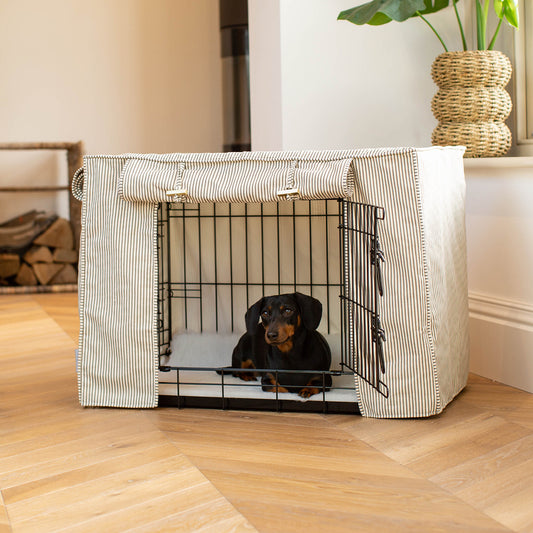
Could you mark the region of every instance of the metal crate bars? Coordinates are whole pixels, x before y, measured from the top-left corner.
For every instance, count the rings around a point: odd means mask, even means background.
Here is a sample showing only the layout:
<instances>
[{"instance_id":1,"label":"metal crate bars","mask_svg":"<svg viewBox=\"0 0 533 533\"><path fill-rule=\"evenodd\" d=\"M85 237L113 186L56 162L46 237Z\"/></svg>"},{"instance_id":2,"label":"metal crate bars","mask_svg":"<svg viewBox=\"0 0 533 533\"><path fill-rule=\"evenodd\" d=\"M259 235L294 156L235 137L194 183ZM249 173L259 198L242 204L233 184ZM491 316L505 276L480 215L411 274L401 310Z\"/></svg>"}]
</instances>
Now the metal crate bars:
<instances>
[{"instance_id":1,"label":"metal crate bars","mask_svg":"<svg viewBox=\"0 0 533 533\"><path fill-rule=\"evenodd\" d=\"M160 395L160 403L189 406L342 412L357 412L355 401L330 402L323 385L319 401L305 402L280 397L278 393L262 393L261 397L234 398L236 387L260 390L260 382L231 383L231 368L224 368L231 360L231 345L225 359L215 365L203 363L201 354L191 355L196 364L180 365L168 364L172 335L233 333L240 334L244 331L244 314L247 308L264 295L300 291L317 298L323 303L323 317L320 329L327 336L337 335L339 340L337 368L327 372L333 376L335 389L354 392L353 373L357 373L383 394L389 393L381 379L384 370L382 353L383 347L379 315L379 303L382 293L380 264L383 258L377 232L383 209L341 200L317 200L259 204L164 204L160 206L158 220L159 293L158 312L161 385L174 385L172 394ZM201 375L201 384L205 385L207 373L210 388L209 397L192 396L183 391L197 384L191 376Z\"/></svg>"}]
</instances>

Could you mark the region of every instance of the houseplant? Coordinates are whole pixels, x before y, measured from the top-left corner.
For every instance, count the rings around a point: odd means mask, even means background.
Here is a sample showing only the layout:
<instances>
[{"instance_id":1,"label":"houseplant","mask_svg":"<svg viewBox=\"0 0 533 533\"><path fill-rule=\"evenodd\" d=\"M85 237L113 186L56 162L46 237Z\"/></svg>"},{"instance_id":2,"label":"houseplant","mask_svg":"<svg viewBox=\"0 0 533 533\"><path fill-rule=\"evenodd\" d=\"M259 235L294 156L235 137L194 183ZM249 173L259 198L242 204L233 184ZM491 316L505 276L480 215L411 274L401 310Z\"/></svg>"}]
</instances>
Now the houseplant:
<instances>
[{"instance_id":1,"label":"houseplant","mask_svg":"<svg viewBox=\"0 0 533 533\"><path fill-rule=\"evenodd\" d=\"M399 22L416 17L420 18L434 34L446 51L437 57L432 66L432 76L439 89L432 102L432 110L439 123L432 135L432 143L438 145L466 145L466 157L484 157L504 155L511 145L511 134L504 122L511 110L510 96L504 89L511 76L511 65L509 59L501 52L494 50L496 39L504 21L517 29L519 16L517 0L474 0L476 12L477 50L468 50L465 34L457 6L457 0L374 0L339 13L338 20L347 20L355 24L383 25L394 20ZM453 8L461 37L463 50L450 52L438 31L429 21L427 16L446 8ZM498 22L493 34L489 36L488 25L491 10Z\"/></svg>"}]
</instances>

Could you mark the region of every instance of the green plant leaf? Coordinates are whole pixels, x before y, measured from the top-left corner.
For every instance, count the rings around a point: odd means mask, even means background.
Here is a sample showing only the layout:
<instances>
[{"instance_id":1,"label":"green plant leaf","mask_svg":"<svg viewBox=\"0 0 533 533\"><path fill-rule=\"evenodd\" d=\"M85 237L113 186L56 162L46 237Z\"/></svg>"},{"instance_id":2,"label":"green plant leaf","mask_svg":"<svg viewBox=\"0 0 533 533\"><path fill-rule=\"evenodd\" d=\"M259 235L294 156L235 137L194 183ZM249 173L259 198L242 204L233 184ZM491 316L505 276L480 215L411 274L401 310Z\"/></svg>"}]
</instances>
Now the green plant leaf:
<instances>
[{"instance_id":1,"label":"green plant leaf","mask_svg":"<svg viewBox=\"0 0 533 533\"><path fill-rule=\"evenodd\" d=\"M358 25L368 24L373 25L379 25L387 23L393 20L400 22L417 15L417 12L425 13L427 8L426 3L432 4L431 0L374 0L367 3L341 12L338 16L338 20L347 20ZM435 0L436 3L444 0Z\"/></svg>"},{"instance_id":2,"label":"green plant leaf","mask_svg":"<svg viewBox=\"0 0 533 533\"><path fill-rule=\"evenodd\" d=\"M513 27L518 28L519 22L518 4L518 0L494 0L494 8L497 16L501 19L503 14L505 20Z\"/></svg>"},{"instance_id":3,"label":"green plant leaf","mask_svg":"<svg viewBox=\"0 0 533 533\"><path fill-rule=\"evenodd\" d=\"M425 9L420 11L420 14L424 15L434 13L439 11L449 6L449 0L425 0Z\"/></svg>"},{"instance_id":4,"label":"green plant leaf","mask_svg":"<svg viewBox=\"0 0 533 533\"><path fill-rule=\"evenodd\" d=\"M478 50L485 50L485 30L483 14L483 8L480 0L476 0L476 18L477 40Z\"/></svg>"}]
</instances>

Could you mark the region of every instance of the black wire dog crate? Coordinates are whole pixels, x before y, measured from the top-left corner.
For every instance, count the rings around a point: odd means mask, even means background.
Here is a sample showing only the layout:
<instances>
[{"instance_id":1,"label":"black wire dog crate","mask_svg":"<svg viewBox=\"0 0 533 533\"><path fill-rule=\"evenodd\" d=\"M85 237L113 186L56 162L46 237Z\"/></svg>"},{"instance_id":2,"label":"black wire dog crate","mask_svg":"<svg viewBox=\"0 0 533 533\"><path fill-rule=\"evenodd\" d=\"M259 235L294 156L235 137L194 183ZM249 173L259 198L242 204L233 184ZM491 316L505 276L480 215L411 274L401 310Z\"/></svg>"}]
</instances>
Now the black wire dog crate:
<instances>
[{"instance_id":1,"label":"black wire dog crate","mask_svg":"<svg viewBox=\"0 0 533 533\"><path fill-rule=\"evenodd\" d=\"M203 204L171 203L161 204L158 210L158 270L159 404L168 406L358 413L354 374L358 375L383 395L388 397L388 389L384 381L385 368L383 354L385 337L380 318L380 300L383 295L382 266L384 258L379 239L379 225L384 216L383 208L344 200L295 201L258 204ZM232 375L233 371L247 372L229 367L233 348L245 330L244 317L246 310L265 295L299 292L318 298L324 306L319 331L326 337L332 352L331 370L322 373L322 384L318 393L305 401L294 393L262 391L260 376L265 372L276 373L275 369L248 369L260 375L257 381L243 381ZM332 387L326 388L326 374L331 375ZM309 374L317 375L317 371L309 368Z\"/></svg>"}]
</instances>

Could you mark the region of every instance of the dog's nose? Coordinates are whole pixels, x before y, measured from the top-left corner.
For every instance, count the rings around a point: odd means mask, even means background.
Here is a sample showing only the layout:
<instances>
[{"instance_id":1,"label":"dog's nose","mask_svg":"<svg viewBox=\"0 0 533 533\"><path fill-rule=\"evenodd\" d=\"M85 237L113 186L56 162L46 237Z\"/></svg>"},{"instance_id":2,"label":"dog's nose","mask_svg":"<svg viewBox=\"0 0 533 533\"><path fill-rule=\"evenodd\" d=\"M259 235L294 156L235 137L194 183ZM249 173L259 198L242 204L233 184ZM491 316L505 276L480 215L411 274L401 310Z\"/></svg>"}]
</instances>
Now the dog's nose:
<instances>
[{"instance_id":1,"label":"dog's nose","mask_svg":"<svg viewBox=\"0 0 533 533\"><path fill-rule=\"evenodd\" d=\"M270 340L274 340L278 338L278 332L276 331L268 331L267 334L268 339Z\"/></svg>"}]
</instances>

